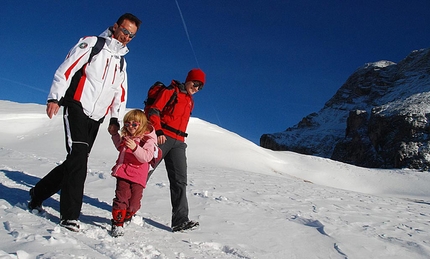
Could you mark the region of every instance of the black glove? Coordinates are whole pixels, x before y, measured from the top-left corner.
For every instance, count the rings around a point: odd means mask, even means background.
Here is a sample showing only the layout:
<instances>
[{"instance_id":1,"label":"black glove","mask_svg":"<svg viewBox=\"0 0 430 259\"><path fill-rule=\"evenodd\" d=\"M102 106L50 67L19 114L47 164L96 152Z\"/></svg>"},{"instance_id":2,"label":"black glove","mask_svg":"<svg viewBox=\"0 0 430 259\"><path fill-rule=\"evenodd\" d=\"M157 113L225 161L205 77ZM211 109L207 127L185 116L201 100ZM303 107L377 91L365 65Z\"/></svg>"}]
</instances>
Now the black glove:
<instances>
[{"instance_id":1,"label":"black glove","mask_svg":"<svg viewBox=\"0 0 430 259\"><path fill-rule=\"evenodd\" d=\"M111 118L109 123L109 127L110 125L114 125L118 127L119 129L120 127L120 125L117 118Z\"/></svg>"}]
</instances>

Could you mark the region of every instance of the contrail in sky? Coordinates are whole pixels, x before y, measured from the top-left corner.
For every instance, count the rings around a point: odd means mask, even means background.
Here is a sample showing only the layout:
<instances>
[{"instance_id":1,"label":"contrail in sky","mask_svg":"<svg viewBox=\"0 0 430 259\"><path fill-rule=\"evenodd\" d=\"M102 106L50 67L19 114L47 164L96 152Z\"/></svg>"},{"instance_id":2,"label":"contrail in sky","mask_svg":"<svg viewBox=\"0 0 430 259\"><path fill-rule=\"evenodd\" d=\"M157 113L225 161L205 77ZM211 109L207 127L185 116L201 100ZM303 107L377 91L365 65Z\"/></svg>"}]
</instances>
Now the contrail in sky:
<instances>
[{"instance_id":1,"label":"contrail in sky","mask_svg":"<svg viewBox=\"0 0 430 259\"><path fill-rule=\"evenodd\" d=\"M8 82L23 86L37 91L41 91L40 92L48 94L48 91L26 84L20 82L5 78L1 77L0 78L0 79Z\"/></svg>"},{"instance_id":2,"label":"contrail in sky","mask_svg":"<svg viewBox=\"0 0 430 259\"><path fill-rule=\"evenodd\" d=\"M191 48L195 59L198 67L200 67L200 66L195 53L194 48L191 42L187 27L181 10L179 4L177 0L175 0L180 16L182 20L184 29L189 42Z\"/></svg>"}]
</instances>

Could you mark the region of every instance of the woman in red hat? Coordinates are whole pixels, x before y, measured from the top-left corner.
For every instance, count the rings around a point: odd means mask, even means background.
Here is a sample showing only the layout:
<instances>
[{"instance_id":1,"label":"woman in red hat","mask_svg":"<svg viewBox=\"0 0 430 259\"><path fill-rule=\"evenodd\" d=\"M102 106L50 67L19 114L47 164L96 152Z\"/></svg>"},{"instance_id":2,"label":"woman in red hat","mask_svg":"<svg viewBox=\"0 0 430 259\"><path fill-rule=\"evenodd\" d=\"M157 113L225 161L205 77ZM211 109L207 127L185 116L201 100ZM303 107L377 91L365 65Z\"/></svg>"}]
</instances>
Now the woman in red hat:
<instances>
[{"instance_id":1,"label":"woman in red hat","mask_svg":"<svg viewBox=\"0 0 430 259\"><path fill-rule=\"evenodd\" d=\"M189 209L186 195L187 177L187 166L185 137L187 137L186 129L194 106L193 95L204 88L205 80L205 73L199 69L192 69L188 74L184 84L176 80L172 80L171 85L163 89L154 102L149 108L147 116L155 129L159 146L162 151L162 158L164 160L170 184L172 211L172 219L171 226L173 232L194 228L200 224L195 221L191 221L188 217Z\"/></svg>"}]
</instances>

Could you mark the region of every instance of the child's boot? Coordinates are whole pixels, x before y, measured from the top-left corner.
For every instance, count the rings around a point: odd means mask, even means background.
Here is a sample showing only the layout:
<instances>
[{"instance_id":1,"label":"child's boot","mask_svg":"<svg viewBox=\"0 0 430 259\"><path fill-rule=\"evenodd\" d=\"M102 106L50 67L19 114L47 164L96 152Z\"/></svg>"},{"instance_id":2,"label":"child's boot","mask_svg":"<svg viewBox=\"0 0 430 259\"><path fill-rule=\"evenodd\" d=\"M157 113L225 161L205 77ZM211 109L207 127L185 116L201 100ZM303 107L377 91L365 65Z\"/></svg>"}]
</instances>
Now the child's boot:
<instances>
[{"instance_id":1,"label":"child's boot","mask_svg":"<svg viewBox=\"0 0 430 259\"><path fill-rule=\"evenodd\" d=\"M113 237L117 237L125 235L124 234L124 229L123 227L126 214L126 210L112 210L113 219L111 220L112 222L112 229L111 234Z\"/></svg>"}]
</instances>

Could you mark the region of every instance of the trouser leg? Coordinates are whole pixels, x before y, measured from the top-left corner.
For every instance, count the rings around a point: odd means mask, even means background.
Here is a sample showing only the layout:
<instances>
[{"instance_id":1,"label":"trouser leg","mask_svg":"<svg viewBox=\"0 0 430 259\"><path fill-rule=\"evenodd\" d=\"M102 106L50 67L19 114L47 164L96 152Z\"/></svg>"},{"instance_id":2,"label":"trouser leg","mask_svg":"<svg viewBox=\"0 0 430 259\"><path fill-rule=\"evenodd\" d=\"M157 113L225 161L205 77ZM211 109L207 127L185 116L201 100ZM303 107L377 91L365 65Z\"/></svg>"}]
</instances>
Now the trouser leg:
<instances>
[{"instance_id":1,"label":"trouser leg","mask_svg":"<svg viewBox=\"0 0 430 259\"><path fill-rule=\"evenodd\" d=\"M115 198L113 199L112 212L112 225L119 226L123 226L124 222L126 219L126 209L128 206L128 202L131 195L129 182L123 179L117 177L117 181L115 193Z\"/></svg>"},{"instance_id":2,"label":"trouser leg","mask_svg":"<svg viewBox=\"0 0 430 259\"><path fill-rule=\"evenodd\" d=\"M127 212L130 212L130 214L134 214L139 210L141 206L141 202L143 195L143 189L144 189L142 185L135 183L131 183L131 196L129 202L129 206L127 210Z\"/></svg>"},{"instance_id":3,"label":"trouser leg","mask_svg":"<svg viewBox=\"0 0 430 259\"><path fill-rule=\"evenodd\" d=\"M139 184L130 182L130 181L119 178L117 180L117 185L115 193L115 197L113 200L113 205L112 207L113 211L126 211L125 217L125 221L131 220L132 216L140 209L141 205L141 201L143 194L143 186Z\"/></svg>"},{"instance_id":4,"label":"trouser leg","mask_svg":"<svg viewBox=\"0 0 430 259\"><path fill-rule=\"evenodd\" d=\"M187 178L187 170L186 149L187 145L183 142L178 141L168 137L168 142L174 142L174 144L165 156L164 160L170 183L170 187L172 210L172 227L180 224L189 220L188 215L189 211L187 198L186 194Z\"/></svg>"},{"instance_id":5,"label":"trouser leg","mask_svg":"<svg viewBox=\"0 0 430 259\"><path fill-rule=\"evenodd\" d=\"M52 196L52 195L56 193L60 190L63 180L65 172L65 168L64 164L60 164L62 165L59 165L53 169L35 185L34 190L34 198L41 202Z\"/></svg>"},{"instance_id":6,"label":"trouser leg","mask_svg":"<svg viewBox=\"0 0 430 259\"><path fill-rule=\"evenodd\" d=\"M88 157L97 135L100 124L100 122L92 120L83 113L82 108L77 104L73 104L64 108L63 120L65 133L66 149L68 154L65 161L60 165L51 170L47 175L38 182L34 188L34 198L39 201L43 201L51 196L55 193L61 190L60 199L60 213L62 219L77 219L81 211L84 187L84 183L86 178Z\"/></svg>"},{"instance_id":7,"label":"trouser leg","mask_svg":"<svg viewBox=\"0 0 430 259\"><path fill-rule=\"evenodd\" d=\"M60 196L60 213L62 219L78 219L80 214L82 205L84 190L84 185L87 173L88 151L87 145L81 144L73 144L73 148L72 153L68 155L66 160L64 163L65 168L65 173Z\"/></svg>"},{"instance_id":8,"label":"trouser leg","mask_svg":"<svg viewBox=\"0 0 430 259\"><path fill-rule=\"evenodd\" d=\"M65 107L64 119L65 123L66 139L68 154L63 164L63 180L61 185L60 204L60 213L62 219L78 219L81 211L84 192L84 185L87 173L87 169L88 157L98 132L100 123L89 118L84 114L81 107L77 106Z\"/></svg>"},{"instance_id":9,"label":"trouser leg","mask_svg":"<svg viewBox=\"0 0 430 259\"><path fill-rule=\"evenodd\" d=\"M116 188L115 193L115 197L113 200L113 204L112 206L114 210L126 210L129 206L129 200L131 196L130 184L129 181L119 178L117 178Z\"/></svg>"}]
</instances>

